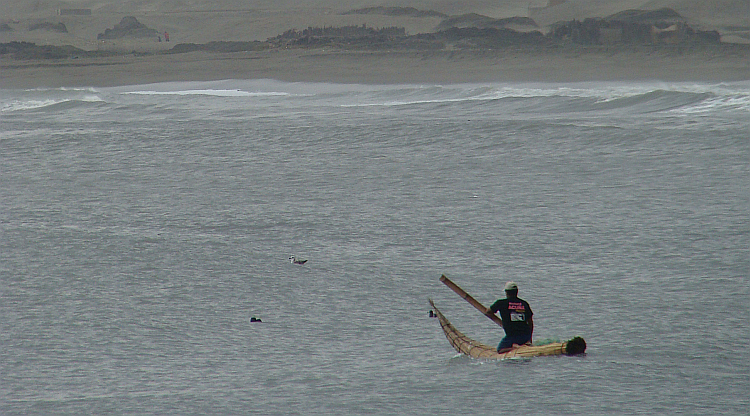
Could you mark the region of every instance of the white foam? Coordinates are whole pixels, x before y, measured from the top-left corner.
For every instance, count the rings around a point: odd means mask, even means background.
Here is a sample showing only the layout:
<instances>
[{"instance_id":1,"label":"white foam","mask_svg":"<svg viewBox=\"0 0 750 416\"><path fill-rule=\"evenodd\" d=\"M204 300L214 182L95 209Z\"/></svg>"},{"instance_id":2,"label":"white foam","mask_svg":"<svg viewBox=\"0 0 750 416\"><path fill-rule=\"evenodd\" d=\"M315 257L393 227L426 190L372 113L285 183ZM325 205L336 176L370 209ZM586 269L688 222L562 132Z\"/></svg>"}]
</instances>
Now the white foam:
<instances>
[{"instance_id":1,"label":"white foam","mask_svg":"<svg viewBox=\"0 0 750 416\"><path fill-rule=\"evenodd\" d=\"M2 108L0 108L0 112L7 112L29 110L41 108L57 104L67 100L44 99L46 100L17 100L4 104Z\"/></svg>"},{"instance_id":2,"label":"white foam","mask_svg":"<svg viewBox=\"0 0 750 416\"><path fill-rule=\"evenodd\" d=\"M235 89L196 89L194 90L164 91L151 90L124 92L124 94L141 95L167 95L188 96L192 95L226 97L254 97L277 96L287 96L291 94L280 92L252 92Z\"/></svg>"},{"instance_id":3,"label":"white foam","mask_svg":"<svg viewBox=\"0 0 750 416\"><path fill-rule=\"evenodd\" d=\"M750 110L750 96L746 95L740 95L742 96L725 97L717 97L704 100L694 105L687 107L674 110L674 112L696 114L722 110L729 111L746 111Z\"/></svg>"},{"instance_id":4,"label":"white foam","mask_svg":"<svg viewBox=\"0 0 750 416\"><path fill-rule=\"evenodd\" d=\"M39 92L60 91L77 91L84 92L99 93L96 89L92 87L60 87L58 88L41 88L27 89L26 92Z\"/></svg>"},{"instance_id":5,"label":"white foam","mask_svg":"<svg viewBox=\"0 0 750 416\"><path fill-rule=\"evenodd\" d=\"M0 108L0 112L8 112L30 110L38 109L68 102L73 102L77 101L82 102L103 102L104 100L100 97L96 95L85 95L85 96L74 98L60 98L56 99L52 98L46 99L34 99L16 100L6 103Z\"/></svg>"}]
</instances>

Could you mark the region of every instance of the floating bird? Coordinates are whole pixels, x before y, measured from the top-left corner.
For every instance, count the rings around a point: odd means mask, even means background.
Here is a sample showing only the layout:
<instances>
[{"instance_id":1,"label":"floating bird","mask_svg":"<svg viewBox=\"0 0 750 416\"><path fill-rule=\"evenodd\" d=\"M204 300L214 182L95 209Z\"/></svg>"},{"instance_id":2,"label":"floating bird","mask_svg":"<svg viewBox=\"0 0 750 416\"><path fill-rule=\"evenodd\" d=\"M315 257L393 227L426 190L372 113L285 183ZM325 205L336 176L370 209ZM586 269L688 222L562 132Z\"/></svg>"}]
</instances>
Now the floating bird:
<instances>
[{"instance_id":1,"label":"floating bird","mask_svg":"<svg viewBox=\"0 0 750 416\"><path fill-rule=\"evenodd\" d=\"M262 322L262 320L260 318L252 317L251 316L250 322Z\"/></svg>"},{"instance_id":2,"label":"floating bird","mask_svg":"<svg viewBox=\"0 0 750 416\"><path fill-rule=\"evenodd\" d=\"M307 260L305 259L298 259L293 255L289 257L291 263L293 264L297 264L301 265L307 262Z\"/></svg>"}]
</instances>

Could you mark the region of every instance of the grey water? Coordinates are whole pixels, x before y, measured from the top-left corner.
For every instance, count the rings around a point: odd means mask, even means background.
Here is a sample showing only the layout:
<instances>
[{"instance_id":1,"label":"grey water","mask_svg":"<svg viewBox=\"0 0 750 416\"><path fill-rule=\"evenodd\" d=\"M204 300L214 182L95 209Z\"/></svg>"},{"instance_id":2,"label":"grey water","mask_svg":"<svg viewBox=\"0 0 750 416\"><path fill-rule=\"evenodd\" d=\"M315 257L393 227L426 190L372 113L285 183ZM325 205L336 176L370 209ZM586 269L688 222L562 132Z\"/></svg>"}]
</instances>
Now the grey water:
<instances>
[{"instance_id":1,"label":"grey water","mask_svg":"<svg viewBox=\"0 0 750 416\"><path fill-rule=\"evenodd\" d=\"M750 82L718 84L645 82L557 84L357 85L228 80L217 82L152 84L110 88L0 90L0 415L96 414L153 415L379 415L502 414L511 411L532 415L747 415L750 387ZM461 356L451 349L436 320L429 317L429 297L465 335L495 346L504 332L437 280L444 273L486 306L501 296L504 282L514 280L535 312L535 340L585 337L587 355L484 362ZM290 263L289 255L309 260L302 266Z\"/></svg>"}]
</instances>

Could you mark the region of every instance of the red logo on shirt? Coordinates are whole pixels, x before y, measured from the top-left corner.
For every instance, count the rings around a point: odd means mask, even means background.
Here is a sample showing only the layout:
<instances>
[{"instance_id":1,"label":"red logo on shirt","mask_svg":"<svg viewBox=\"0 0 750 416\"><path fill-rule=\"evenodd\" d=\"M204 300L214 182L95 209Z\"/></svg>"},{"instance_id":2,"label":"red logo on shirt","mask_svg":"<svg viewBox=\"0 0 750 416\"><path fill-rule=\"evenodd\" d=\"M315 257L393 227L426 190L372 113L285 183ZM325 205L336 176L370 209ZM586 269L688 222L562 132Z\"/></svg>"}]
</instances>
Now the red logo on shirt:
<instances>
[{"instance_id":1,"label":"red logo on shirt","mask_svg":"<svg viewBox=\"0 0 750 416\"><path fill-rule=\"evenodd\" d=\"M524 311L525 309L523 303L511 302L509 302L508 308L512 310L517 310Z\"/></svg>"}]
</instances>

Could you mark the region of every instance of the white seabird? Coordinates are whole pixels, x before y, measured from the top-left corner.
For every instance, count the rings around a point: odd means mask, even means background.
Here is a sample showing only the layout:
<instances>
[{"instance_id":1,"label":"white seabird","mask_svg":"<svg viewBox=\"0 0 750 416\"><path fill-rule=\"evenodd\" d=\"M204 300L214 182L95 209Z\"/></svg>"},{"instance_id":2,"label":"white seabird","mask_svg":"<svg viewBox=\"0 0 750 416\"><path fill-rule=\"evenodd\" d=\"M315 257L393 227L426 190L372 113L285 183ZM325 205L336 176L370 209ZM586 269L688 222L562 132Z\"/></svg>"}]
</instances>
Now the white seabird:
<instances>
[{"instance_id":1,"label":"white seabird","mask_svg":"<svg viewBox=\"0 0 750 416\"><path fill-rule=\"evenodd\" d=\"M307 262L307 260L305 259L298 259L293 255L289 257L290 262L293 264L297 264L301 265Z\"/></svg>"}]
</instances>

